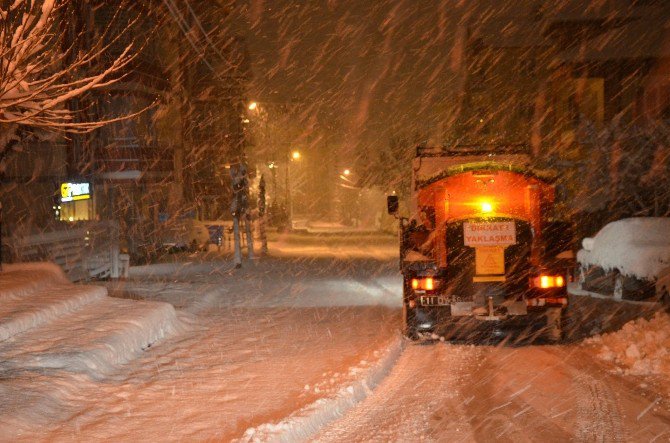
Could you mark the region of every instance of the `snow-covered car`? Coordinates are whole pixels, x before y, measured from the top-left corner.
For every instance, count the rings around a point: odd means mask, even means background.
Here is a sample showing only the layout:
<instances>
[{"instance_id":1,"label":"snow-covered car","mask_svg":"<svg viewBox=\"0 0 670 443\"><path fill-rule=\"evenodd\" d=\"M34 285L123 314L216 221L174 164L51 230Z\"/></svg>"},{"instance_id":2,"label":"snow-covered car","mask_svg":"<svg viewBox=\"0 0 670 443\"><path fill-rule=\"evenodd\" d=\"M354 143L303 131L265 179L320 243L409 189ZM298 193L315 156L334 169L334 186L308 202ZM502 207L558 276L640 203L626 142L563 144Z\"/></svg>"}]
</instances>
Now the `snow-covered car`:
<instances>
[{"instance_id":1,"label":"snow-covered car","mask_svg":"<svg viewBox=\"0 0 670 443\"><path fill-rule=\"evenodd\" d=\"M168 251L185 250L195 251L198 250L206 251L210 241L210 232L205 224L197 220L189 219L184 219L164 226L160 234L161 240L160 247Z\"/></svg>"},{"instance_id":2,"label":"snow-covered car","mask_svg":"<svg viewBox=\"0 0 670 443\"><path fill-rule=\"evenodd\" d=\"M577 258L579 269L579 282L584 290L612 296L618 299L644 300L662 296L663 283L667 278L666 268L670 268L670 217L638 217L624 219L609 223L593 237L584 238L582 242L583 249L578 251Z\"/></svg>"}]
</instances>

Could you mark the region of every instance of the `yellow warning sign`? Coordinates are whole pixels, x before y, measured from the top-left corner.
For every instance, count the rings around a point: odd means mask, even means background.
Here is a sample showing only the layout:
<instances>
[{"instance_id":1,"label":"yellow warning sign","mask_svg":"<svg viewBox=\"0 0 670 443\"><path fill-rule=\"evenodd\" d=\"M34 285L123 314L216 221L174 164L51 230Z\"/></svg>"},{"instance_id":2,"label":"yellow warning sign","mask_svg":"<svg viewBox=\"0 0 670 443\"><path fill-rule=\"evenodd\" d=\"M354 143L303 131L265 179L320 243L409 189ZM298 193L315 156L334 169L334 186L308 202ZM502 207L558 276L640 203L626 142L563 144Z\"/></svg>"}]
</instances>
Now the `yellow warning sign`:
<instances>
[{"instance_id":1,"label":"yellow warning sign","mask_svg":"<svg viewBox=\"0 0 670 443\"><path fill-rule=\"evenodd\" d=\"M477 275L487 275L504 274L505 272L504 259L504 247L498 246L483 246L475 248L475 266Z\"/></svg>"}]
</instances>

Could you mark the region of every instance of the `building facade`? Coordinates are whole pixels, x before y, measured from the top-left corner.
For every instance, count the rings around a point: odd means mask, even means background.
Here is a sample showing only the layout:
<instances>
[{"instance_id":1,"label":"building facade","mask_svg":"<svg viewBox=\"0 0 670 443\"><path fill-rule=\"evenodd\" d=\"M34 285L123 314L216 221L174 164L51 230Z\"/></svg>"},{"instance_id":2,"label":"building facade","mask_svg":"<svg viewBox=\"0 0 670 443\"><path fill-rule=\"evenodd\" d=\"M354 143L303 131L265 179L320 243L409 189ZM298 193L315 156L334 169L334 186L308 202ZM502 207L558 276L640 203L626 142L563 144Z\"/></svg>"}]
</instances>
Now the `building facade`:
<instances>
[{"instance_id":1,"label":"building facade","mask_svg":"<svg viewBox=\"0 0 670 443\"><path fill-rule=\"evenodd\" d=\"M670 216L670 196L667 192L667 172L670 168L668 118L670 114L669 39L670 3L655 0L594 2L575 0L552 5L535 1L520 2L511 7L486 9L487 2L481 2L482 12L463 22L460 32L464 37L464 62L460 74L463 83L456 119L446 142L473 143L526 143L538 167L555 170L559 194L563 199L562 213L573 215L583 225L582 234L588 235L608 221L630 216Z\"/></svg>"},{"instance_id":2,"label":"building facade","mask_svg":"<svg viewBox=\"0 0 670 443\"><path fill-rule=\"evenodd\" d=\"M230 20L234 2L192 1L188 2L86 2L77 0L67 3L71 20L64 24L63 46L85 51L100 40L110 47L101 56L107 61L119 56L130 46L135 55L118 80L95 90L67 105L83 120L111 122L87 134L70 134L41 141L24 140L25 148L10 161L4 175L1 196L5 210L3 230L9 232L58 229L58 225L85 220L119 220L122 244L131 254L141 258L149 245L154 245L164 224L183 218L219 219L227 216L231 193L226 165L244 157L245 141L242 122L248 73L245 43L234 26L220 26ZM59 195L62 183L87 183L92 191L90 200L62 202Z\"/></svg>"}]
</instances>

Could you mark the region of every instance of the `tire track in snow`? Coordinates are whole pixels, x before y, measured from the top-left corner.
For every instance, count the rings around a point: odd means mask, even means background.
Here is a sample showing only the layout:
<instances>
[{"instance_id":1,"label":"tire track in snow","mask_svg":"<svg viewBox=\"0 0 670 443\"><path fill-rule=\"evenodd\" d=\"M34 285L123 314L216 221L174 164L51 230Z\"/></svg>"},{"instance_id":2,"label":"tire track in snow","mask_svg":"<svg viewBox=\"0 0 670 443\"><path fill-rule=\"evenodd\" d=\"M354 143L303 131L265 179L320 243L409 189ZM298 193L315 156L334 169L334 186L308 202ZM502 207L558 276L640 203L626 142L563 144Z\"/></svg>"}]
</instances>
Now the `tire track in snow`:
<instances>
[{"instance_id":1,"label":"tire track in snow","mask_svg":"<svg viewBox=\"0 0 670 443\"><path fill-rule=\"evenodd\" d=\"M374 441L416 441L422 439L446 441L470 441L473 437L470 432L470 427L464 412L462 396L458 388L462 382L461 378L470 376L467 370L471 365L470 359L477 353L460 346L439 344L430 348L420 344L414 344L407 347L388 377L381 383L377 390L342 418L326 427L315 437L315 441L331 442Z\"/></svg>"},{"instance_id":2,"label":"tire track in snow","mask_svg":"<svg viewBox=\"0 0 670 443\"><path fill-rule=\"evenodd\" d=\"M471 400L465 404L475 440L480 441L512 442L527 441L566 441L573 435L560 418L571 410L562 394L565 390L565 383L571 383L560 373L564 363L552 352L543 347L498 347L482 346L476 363L471 371L471 377L462 389L464 396Z\"/></svg>"},{"instance_id":3,"label":"tire track in snow","mask_svg":"<svg viewBox=\"0 0 670 443\"><path fill-rule=\"evenodd\" d=\"M309 439L329 423L336 420L357 404L372 394L373 390L385 379L403 352L404 346L403 341L398 335L389 345L385 354L372 370L362 379L341 390L334 398L323 398L292 414L277 424L268 423L254 428L249 428L241 438L234 441L241 442L282 441L304 441Z\"/></svg>"},{"instance_id":4,"label":"tire track in snow","mask_svg":"<svg viewBox=\"0 0 670 443\"><path fill-rule=\"evenodd\" d=\"M577 402L577 411L576 432L575 436L578 441L617 442L628 441L622 422L622 416L617 399L607 384L583 372L573 371L575 383L578 389Z\"/></svg>"}]
</instances>

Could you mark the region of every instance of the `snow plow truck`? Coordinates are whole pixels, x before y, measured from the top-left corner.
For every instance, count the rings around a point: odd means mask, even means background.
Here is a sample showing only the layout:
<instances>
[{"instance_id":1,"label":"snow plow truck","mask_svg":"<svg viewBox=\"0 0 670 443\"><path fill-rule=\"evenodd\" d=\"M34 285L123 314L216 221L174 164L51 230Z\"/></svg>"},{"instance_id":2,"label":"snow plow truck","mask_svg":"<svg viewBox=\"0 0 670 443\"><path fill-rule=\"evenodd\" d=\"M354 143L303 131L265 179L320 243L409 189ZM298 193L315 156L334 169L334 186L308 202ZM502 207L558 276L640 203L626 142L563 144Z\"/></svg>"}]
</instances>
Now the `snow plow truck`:
<instances>
[{"instance_id":1,"label":"snow plow truck","mask_svg":"<svg viewBox=\"0 0 670 443\"><path fill-rule=\"evenodd\" d=\"M564 313L568 305L567 286L573 237L571 223L554 217L555 190L550 177L532 169L525 145L459 145L448 147L429 147L422 145L417 147L413 165L408 217L399 217L399 201L396 195L387 196L388 212L399 219L400 267L403 278L403 333L412 340L437 334L450 339L473 338L473 333L502 333L509 326L521 326L532 333L532 337L558 343L562 339Z\"/></svg>"}]
</instances>

